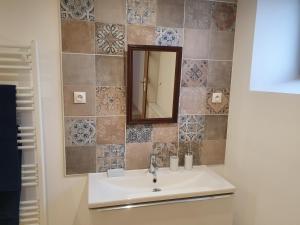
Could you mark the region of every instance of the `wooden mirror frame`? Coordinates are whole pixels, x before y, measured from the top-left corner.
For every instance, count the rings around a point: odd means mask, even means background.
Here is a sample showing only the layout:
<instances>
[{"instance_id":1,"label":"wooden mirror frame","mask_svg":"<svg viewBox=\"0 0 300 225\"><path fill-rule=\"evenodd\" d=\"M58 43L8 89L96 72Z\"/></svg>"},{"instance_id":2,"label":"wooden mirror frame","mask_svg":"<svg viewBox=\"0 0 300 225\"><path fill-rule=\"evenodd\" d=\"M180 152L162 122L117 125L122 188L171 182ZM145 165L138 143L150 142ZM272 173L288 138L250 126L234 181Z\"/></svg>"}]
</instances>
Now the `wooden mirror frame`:
<instances>
[{"instance_id":1,"label":"wooden mirror frame","mask_svg":"<svg viewBox=\"0 0 300 225\"><path fill-rule=\"evenodd\" d=\"M178 108L179 104L180 86L181 73L182 53L182 47L166 46L139 45L128 45L127 60L127 103L126 107L127 115L127 124L144 124L173 123L177 123L178 117ZM138 119L132 119L132 110L133 76L133 50L144 51L155 51L172 52L176 52L176 59L175 74L174 85L173 102L172 117L168 118L160 118Z\"/></svg>"}]
</instances>

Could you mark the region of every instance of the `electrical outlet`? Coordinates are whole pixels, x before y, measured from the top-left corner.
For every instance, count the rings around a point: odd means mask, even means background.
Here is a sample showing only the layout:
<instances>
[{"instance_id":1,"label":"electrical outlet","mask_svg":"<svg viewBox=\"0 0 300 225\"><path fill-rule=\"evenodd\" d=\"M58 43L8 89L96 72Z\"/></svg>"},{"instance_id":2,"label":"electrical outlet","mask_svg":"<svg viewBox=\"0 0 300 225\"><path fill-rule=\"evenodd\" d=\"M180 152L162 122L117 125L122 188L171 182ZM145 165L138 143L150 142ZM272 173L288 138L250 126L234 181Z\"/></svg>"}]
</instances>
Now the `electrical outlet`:
<instances>
[{"instance_id":1,"label":"electrical outlet","mask_svg":"<svg viewBox=\"0 0 300 225\"><path fill-rule=\"evenodd\" d=\"M87 102L86 99L86 92L74 92L74 103L77 104L85 104Z\"/></svg>"},{"instance_id":2,"label":"electrical outlet","mask_svg":"<svg viewBox=\"0 0 300 225\"><path fill-rule=\"evenodd\" d=\"M212 98L212 103L222 103L222 93L213 93Z\"/></svg>"}]
</instances>

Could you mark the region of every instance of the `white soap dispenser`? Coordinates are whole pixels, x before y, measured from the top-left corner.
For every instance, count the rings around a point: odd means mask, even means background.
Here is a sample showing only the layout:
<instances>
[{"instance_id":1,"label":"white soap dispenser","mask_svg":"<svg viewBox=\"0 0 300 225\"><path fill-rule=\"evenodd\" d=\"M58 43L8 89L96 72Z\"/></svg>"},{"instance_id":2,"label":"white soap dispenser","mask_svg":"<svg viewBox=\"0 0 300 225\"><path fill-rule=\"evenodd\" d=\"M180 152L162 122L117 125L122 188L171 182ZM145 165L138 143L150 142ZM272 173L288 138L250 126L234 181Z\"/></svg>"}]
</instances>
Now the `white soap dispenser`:
<instances>
[{"instance_id":1,"label":"white soap dispenser","mask_svg":"<svg viewBox=\"0 0 300 225\"><path fill-rule=\"evenodd\" d=\"M192 170L193 166L193 155L191 149L191 142L189 148L189 149L187 153L186 152L185 157L184 166L186 170Z\"/></svg>"}]
</instances>

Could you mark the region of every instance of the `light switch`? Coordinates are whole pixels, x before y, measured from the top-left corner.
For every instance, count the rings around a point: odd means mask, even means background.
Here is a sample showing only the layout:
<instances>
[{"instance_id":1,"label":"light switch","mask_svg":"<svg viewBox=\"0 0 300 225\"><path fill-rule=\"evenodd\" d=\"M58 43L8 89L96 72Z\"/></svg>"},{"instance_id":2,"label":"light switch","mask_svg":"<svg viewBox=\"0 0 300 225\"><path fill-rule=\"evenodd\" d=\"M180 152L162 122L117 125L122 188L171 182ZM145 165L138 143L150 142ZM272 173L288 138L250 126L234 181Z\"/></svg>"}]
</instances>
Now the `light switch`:
<instances>
[{"instance_id":1,"label":"light switch","mask_svg":"<svg viewBox=\"0 0 300 225\"><path fill-rule=\"evenodd\" d=\"M86 92L74 92L74 103L77 104L85 104L86 102Z\"/></svg>"},{"instance_id":2,"label":"light switch","mask_svg":"<svg viewBox=\"0 0 300 225\"><path fill-rule=\"evenodd\" d=\"M222 93L213 93L212 98L212 103L222 103Z\"/></svg>"}]
</instances>

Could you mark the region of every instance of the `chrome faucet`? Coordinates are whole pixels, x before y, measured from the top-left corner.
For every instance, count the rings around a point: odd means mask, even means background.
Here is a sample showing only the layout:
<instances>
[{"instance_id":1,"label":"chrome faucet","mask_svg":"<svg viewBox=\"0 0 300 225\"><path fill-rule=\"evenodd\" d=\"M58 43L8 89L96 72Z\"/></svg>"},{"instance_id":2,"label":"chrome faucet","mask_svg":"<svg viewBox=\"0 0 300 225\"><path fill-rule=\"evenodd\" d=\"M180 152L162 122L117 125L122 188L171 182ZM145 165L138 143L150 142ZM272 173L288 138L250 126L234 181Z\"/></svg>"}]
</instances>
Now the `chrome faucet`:
<instances>
[{"instance_id":1,"label":"chrome faucet","mask_svg":"<svg viewBox=\"0 0 300 225\"><path fill-rule=\"evenodd\" d=\"M157 173L156 173L158 169L158 168L156 160L156 156L155 154L151 154L150 156L150 160L149 173L150 173L154 176L153 181L155 184L157 180Z\"/></svg>"}]
</instances>

